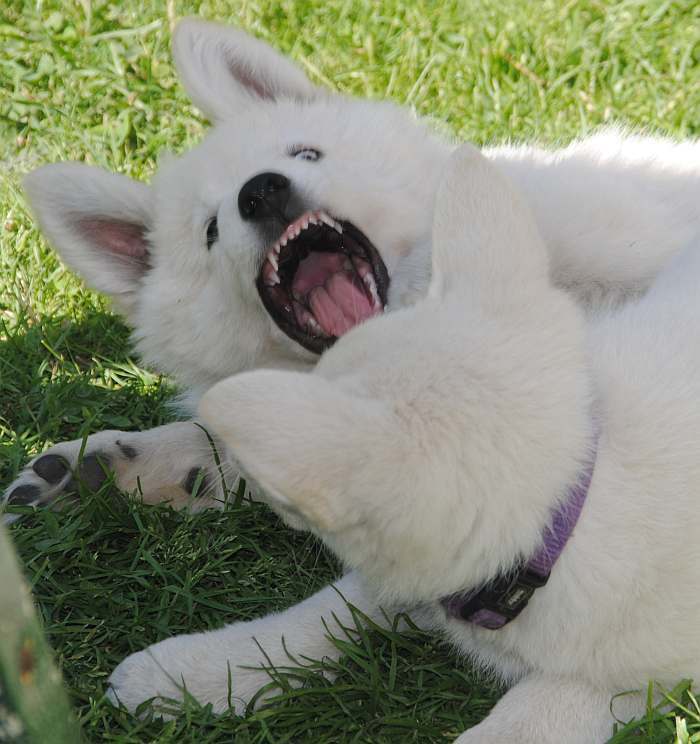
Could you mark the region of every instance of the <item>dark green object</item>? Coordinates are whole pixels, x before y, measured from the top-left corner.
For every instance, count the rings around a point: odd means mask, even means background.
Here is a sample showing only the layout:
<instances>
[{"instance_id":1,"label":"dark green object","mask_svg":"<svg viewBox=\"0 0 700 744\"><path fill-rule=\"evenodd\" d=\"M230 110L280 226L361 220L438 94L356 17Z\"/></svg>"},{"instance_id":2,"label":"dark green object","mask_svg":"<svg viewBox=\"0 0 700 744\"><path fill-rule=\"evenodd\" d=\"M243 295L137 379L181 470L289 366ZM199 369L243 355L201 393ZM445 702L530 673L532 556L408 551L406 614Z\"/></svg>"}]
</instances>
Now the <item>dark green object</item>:
<instances>
[{"instance_id":1,"label":"dark green object","mask_svg":"<svg viewBox=\"0 0 700 744\"><path fill-rule=\"evenodd\" d=\"M75 744L81 740L79 730L71 712L60 674L53 663L50 649L45 639L27 587L19 569L9 537L4 528L0 525L0 742L13 742L25 744Z\"/></svg>"}]
</instances>

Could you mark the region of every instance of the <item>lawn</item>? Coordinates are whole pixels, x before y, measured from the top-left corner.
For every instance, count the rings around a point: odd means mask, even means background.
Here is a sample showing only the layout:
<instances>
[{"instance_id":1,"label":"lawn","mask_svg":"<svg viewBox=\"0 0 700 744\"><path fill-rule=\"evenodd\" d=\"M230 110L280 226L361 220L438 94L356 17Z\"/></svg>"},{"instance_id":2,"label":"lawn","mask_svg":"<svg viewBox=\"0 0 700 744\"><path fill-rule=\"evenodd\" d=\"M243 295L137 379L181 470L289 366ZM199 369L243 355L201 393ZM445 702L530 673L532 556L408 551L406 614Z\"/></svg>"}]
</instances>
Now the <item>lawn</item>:
<instances>
[{"instance_id":1,"label":"lawn","mask_svg":"<svg viewBox=\"0 0 700 744\"><path fill-rule=\"evenodd\" d=\"M173 387L153 370L144 370L129 351L128 330L103 301L64 269L34 228L21 193L20 176L40 164L65 159L83 160L148 180L163 149L181 152L200 139L207 125L184 97L168 55L171 25L180 15L195 14L240 25L294 57L314 80L344 93L396 100L430 118L436 127L481 144L534 139L555 145L610 122L684 137L700 132L700 7L695 0L491 0L435 3L428 0L269 0L226 2L4 0L0 9L0 149L3 171L0 187L0 487L10 482L26 459L52 443L107 428L142 429L172 420ZM237 500L223 512L190 516L98 494L59 514L44 512L29 516L10 530L88 741L151 742L446 742L487 714L500 690L477 676L434 639L416 630L401 634L364 626L358 644L338 639L345 653L331 685L311 664L300 691L284 685L276 701L244 717L216 717L192 704L176 721L139 720L101 701L109 671L129 652L176 633L216 627L226 620L244 619L287 606L321 586L339 570L333 559L311 538L286 530L265 507ZM634 724L617 733L614 742L685 742L700 729L700 712L686 683L668 694L677 706L652 712L651 723Z\"/></svg>"}]
</instances>

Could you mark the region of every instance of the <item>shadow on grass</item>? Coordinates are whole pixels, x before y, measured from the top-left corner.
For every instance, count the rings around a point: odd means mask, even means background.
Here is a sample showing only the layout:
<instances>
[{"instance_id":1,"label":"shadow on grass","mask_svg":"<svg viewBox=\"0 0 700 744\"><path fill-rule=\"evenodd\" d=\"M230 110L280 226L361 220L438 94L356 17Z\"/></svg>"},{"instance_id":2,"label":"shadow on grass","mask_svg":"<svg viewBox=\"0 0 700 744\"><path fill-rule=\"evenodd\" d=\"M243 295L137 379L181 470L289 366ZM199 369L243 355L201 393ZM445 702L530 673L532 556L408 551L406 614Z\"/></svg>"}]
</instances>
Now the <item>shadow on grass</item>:
<instances>
[{"instance_id":1,"label":"shadow on grass","mask_svg":"<svg viewBox=\"0 0 700 744\"><path fill-rule=\"evenodd\" d=\"M63 317L22 318L10 328L0 320L0 477L0 485L8 483L29 456L58 441L74 439L107 428L131 430L149 428L175 418L167 404L174 390L163 378L139 368L129 352L129 332L118 317L98 310L78 319Z\"/></svg>"}]
</instances>

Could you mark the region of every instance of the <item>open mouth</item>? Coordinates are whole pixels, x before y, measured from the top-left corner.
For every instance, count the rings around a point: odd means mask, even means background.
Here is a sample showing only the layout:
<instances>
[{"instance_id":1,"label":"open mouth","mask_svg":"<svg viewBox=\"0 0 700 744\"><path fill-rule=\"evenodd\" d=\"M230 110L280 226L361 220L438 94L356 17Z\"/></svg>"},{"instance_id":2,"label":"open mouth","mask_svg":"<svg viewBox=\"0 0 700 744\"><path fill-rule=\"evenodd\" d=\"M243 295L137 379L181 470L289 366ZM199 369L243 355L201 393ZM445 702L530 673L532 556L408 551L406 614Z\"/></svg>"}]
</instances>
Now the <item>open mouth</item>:
<instances>
[{"instance_id":1,"label":"open mouth","mask_svg":"<svg viewBox=\"0 0 700 744\"><path fill-rule=\"evenodd\" d=\"M386 267L377 250L362 232L348 221L338 221L322 211L308 211L290 224L268 251L257 279L257 288L265 308L281 330L308 350L320 354L350 329L367 319L382 313L386 305L389 279Z\"/></svg>"}]
</instances>

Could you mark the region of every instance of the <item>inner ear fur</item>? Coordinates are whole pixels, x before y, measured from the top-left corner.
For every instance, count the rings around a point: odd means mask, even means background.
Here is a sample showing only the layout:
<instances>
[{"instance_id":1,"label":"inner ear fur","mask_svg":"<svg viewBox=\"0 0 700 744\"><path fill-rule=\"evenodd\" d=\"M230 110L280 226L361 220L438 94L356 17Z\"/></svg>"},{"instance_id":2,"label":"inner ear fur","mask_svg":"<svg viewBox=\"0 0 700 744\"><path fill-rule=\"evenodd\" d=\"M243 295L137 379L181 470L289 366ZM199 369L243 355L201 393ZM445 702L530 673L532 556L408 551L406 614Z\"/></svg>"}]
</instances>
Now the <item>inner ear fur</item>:
<instances>
[{"instance_id":1,"label":"inner ear fur","mask_svg":"<svg viewBox=\"0 0 700 744\"><path fill-rule=\"evenodd\" d=\"M151 207L151 191L148 186L123 176L80 163L62 163L42 167L25 177L24 186L31 208L43 232L67 265L85 279L89 286L110 296L119 310L128 316L135 308L142 278L150 265L150 247L148 237L152 222Z\"/></svg>"}]
</instances>

